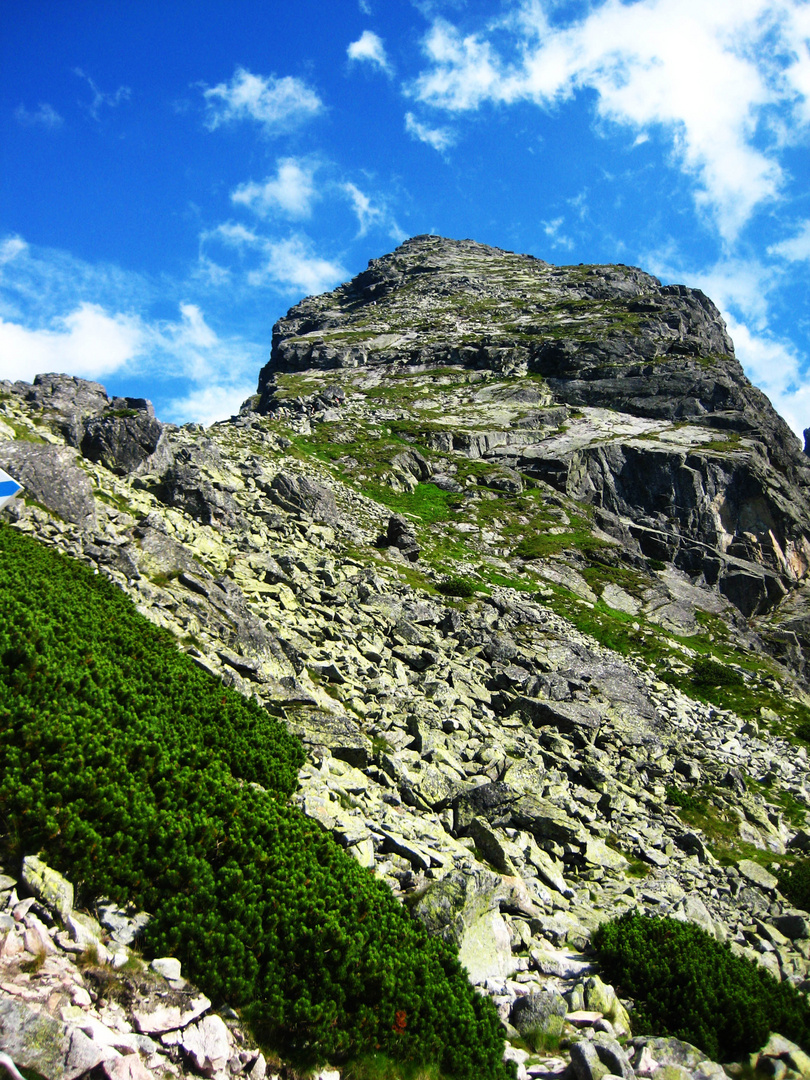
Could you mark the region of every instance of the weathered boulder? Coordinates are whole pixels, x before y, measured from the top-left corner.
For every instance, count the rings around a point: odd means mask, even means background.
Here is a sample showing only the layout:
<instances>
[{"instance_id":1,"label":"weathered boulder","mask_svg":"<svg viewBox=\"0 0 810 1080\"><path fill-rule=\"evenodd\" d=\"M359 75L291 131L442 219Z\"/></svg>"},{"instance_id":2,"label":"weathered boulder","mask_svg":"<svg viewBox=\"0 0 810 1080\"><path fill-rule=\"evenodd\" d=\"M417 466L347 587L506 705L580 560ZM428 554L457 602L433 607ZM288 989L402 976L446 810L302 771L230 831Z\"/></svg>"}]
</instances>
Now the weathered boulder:
<instances>
[{"instance_id":1,"label":"weathered boulder","mask_svg":"<svg viewBox=\"0 0 810 1080\"><path fill-rule=\"evenodd\" d=\"M157 489L158 496L168 505L183 510L202 524L213 525L223 528L233 524L238 514L238 509L232 496L229 492L217 489L211 481L197 465L179 460L172 463L164 474Z\"/></svg>"},{"instance_id":2,"label":"weathered boulder","mask_svg":"<svg viewBox=\"0 0 810 1080\"><path fill-rule=\"evenodd\" d=\"M115 398L104 412L84 419L80 448L84 457L100 464L117 474L124 475L144 470L161 474L170 464L172 455L163 426L155 417L151 403L143 399Z\"/></svg>"},{"instance_id":3,"label":"weathered boulder","mask_svg":"<svg viewBox=\"0 0 810 1080\"><path fill-rule=\"evenodd\" d=\"M305 476L279 472L264 489L271 500L283 509L312 520L333 524L339 520L339 513L332 491L323 484L313 482Z\"/></svg>"},{"instance_id":4,"label":"weathered boulder","mask_svg":"<svg viewBox=\"0 0 810 1080\"><path fill-rule=\"evenodd\" d=\"M483 870L475 869L471 871L453 871L440 880L430 885L413 909L415 915L431 933L458 947L460 960L467 968L472 982L480 983L489 978L504 978L511 969L512 956L509 932L499 910L502 884L499 876Z\"/></svg>"},{"instance_id":5,"label":"weathered boulder","mask_svg":"<svg viewBox=\"0 0 810 1080\"><path fill-rule=\"evenodd\" d=\"M78 1029L56 1020L44 1012L35 1011L22 1002L10 997L0 997L0 1044L19 1067L32 1070L45 1078L58 1077L62 1080L71 1080L89 1072L106 1059L118 1056L117 1052L94 1042Z\"/></svg>"},{"instance_id":6,"label":"weathered boulder","mask_svg":"<svg viewBox=\"0 0 810 1080\"><path fill-rule=\"evenodd\" d=\"M22 880L31 891L47 906L57 912L64 921L73 912L74 892L73 885L60 874L49 867L37 856L26 856L22 863Z\"/></svg>"},{"instance_id":7,"label":"weathered boulder","mask_svg":"<svg viewBox=\"0 0 810 1080\"><path fill-rule=\"evenodd\" d=\"M78 464L80 454L72 447L15 441L0 443L0 467L15 477L25 488L25 493L66 521L91 529L96 526L97 516L91 481Z\"/></svg>"},{"instance_id":8,"label":"weathered boulder","mask_svg":"<svg viewBox=\"0 0 810 1080\"><path fill-rule=\"evenodd\" d=\"M72 376L51 373L36 375L31 386L21 382L13 385L30 404L42 411L43 415L48 418L71 446L79 447L83 432L82 422L85 417L103 411L110 403L105 389L101 384Z\"/></svg>"},{"instance_id":9,"label":"weathered boulder","mask_svg":"<svg viewBox=\"0 0 810 1080\"><path fill-rule=\"evenodd\" d=\"M559 1035L562 1031L565 1017L568 1010L567 1003L561 994L554 989L538 993L532 993L516 998L511 1008L509 1016L510 1022L524 1038L531 1040L532 1036L538 1033L554 1035Z\"/></svg>"}]
</instances>

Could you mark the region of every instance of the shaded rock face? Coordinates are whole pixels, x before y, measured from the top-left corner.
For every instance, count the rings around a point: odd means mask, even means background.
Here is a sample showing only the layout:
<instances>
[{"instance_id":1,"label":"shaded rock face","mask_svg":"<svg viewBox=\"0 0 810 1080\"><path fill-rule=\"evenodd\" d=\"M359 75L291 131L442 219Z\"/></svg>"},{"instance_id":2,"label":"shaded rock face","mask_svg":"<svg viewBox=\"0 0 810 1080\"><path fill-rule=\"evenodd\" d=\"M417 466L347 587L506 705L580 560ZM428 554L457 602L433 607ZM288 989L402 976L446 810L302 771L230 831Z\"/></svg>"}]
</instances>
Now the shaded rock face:
<instances>
[{"instance_id":1,"label":"shaded rock face","mask_svg":"<svg viewBox=\"0 0 810 1080\"><path fill-rule=\"evenodd\" d=\"M83 434L80 445L83 456L92 461L99 462L111 471L121 474L131 473L147 464L156 471L169 464L170 456L164 435L164 427L155 417L151 403L141 399L114 399L111 409L86 419L83 425Z\"/></svg>"},{"instance_id":2,"label":"shaded rock face","mask_svg":"<svg viewBox=\"0 0 810 1080\"><path fill-rule=\"evenodd\" d=\"M763 395L745 377L717 308L701 291L678 285L664 286L648 273L627 266L555 267L537 259L465 241L423 235L409 240L332 293L303 300L274 326L271 360L260 373L256 403L260 411L273 412L278 379L285 374L319 371L433 371L450 365L481 373L510 376L542 406L535 418L523 415L518 429L430 433L422 446L489 459L634 523L633 536L647 558L670 562L724 594L747 618L769 611L810 568L810 463L796 438ZM576 415L581 409L602 411L598 431L590 415ZM444 490L460 490L450 476ZM424 468L415 479L429 478Z\"/></svg>"}]
</instances>

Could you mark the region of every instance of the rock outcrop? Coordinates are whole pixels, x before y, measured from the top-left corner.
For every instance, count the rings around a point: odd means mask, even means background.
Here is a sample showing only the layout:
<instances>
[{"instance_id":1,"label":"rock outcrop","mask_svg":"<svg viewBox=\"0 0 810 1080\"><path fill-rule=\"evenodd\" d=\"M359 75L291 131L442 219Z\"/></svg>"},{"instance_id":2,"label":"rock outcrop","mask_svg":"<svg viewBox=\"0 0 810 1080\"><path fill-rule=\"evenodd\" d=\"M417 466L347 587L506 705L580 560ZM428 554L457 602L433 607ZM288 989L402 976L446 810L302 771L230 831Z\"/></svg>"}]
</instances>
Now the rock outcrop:
<instances>
[{"instance_id":1,"label":"rock outcrop","mask_svg":"<svg viewBox=\"0 0 810 1080\"><path fill-rule=\"evenodd\" d=\"M637 269L622 266L560 267L470 242L416 236L333 293L303 300L274 328L271 361L260 373L257 408L274 411L278 376L306 371L358 371L377 374L456 367L493 375L536 377L512 395L525 407L501 416L484 435L450 430L447 446L547 482L562 492L632 522L633 537L646 556L670 562L723 592L747 617L768 612L805 575L810 564L810 466L797 439L765 398L744 376L717 308L698 290L666 285ZM423 433L427 444L439 448L439 423Z\"/></svg>"}]
</instances>

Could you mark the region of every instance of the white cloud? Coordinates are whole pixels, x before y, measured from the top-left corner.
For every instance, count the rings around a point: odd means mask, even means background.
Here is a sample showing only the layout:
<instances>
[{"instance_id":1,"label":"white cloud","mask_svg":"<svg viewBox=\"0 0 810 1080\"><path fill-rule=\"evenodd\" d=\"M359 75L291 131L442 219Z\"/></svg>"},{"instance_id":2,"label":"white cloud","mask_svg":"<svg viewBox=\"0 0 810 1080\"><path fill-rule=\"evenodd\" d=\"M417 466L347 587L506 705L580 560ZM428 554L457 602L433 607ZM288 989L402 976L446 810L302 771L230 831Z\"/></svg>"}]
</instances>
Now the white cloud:
<instances>
[{"instance_id":1,"label":"white cloud","mask_svg":"<svg viewBox=\"0 0 810 1080\"><path fill-rule=\"evenodd\" d=\"M261 247L264 241L256 232L238 223L228 222L219 225L214 229L203 234L201 239L205 240L216 237L229 246L238 248L249 247Z\"/></svg>"},{"instance_id":2,"label":"white cloud","mask_svg":"<svg viewBox=\"0 0 810 1080\"><path fill-rule=\"evenodd\" d=\"M14 110L14 117L19 123L25 126L40 126L51 129L61 126L64 122L60 114L49 103L40 103L35 111L28 110L22 103Z\"/></svg>"},{"instance_id":3,"label":"white cloud","mask_svg":"<svg viewBox=\"0 0 810 1080\"><path fill-rule=\"evenodd\" d=\"M431 146L440 153L444 153L456 141L452 132L445 128L432 128L418 121L413 113L407 112L405 118L405 129L414 138Z\"/></svg>"},{"instance_id":4,"label":"white cloud","mask_svg":"<svg viewBox=\"0 0 810 1080\"><path fill-rule=\"evenodd\" d=\"M110 316L99 304L84 302L67 316L57 320L54 329L30 329L22 325L0 319L0 378L31 381L36 374L53 371L94 378L113 372L126 365L138 354L146 339L145 329L139 317L117 313Z\"/></svg>"},{"instance_id":5,"label":"white cloud","mask_svg":"<svg viewBox=\"0 0 810 1080\"><path fill-rule=\"evenodd\" d=\"M18 236L12 236L4 239L0 244L0 266L13 260L28 250L28 246L24 240Z\"/></svg>"},{"instance_id":6,"label":"white cloud","mask_svg":"<svg viewBox=\"0 0 810 1080\"><path fill-rule=\"evenodd\" d=\"M362 61L370 63L385 72L391 74L391 69L383 42L379 36L370 30L365 30L359 39L348 46L347 55L351 61Z\"/></svg>"},{"instance_id":7,"label":"white cloud","mask_svg":"<svg viewBox=\"0 0 810 1080\"><path fill-rule=\"evenodd\" d=\"M238 66L231 81L203 89L206 108L205 124L211 131L222 125L244 120L252 120L260 124L268 135L274 135L287 130L314 116L323 109L323 104L317 93L298 78L255 75Z\"/></svg>"},{"instance_id":8,"label":"white cloud","mask_svg":"<svg viewBox=\"0 0 810 1080\"><path fill-rule=\"evenodd\" d=\"M768 323L770 295L780 282L780 272L752 258L725 257L712 266L699 269L685 268L673 251L648 253L641 260L647 270L668 281L688 282L690 286L701 289L724 312L744 313L745 327L752 326L757 333L766 330ZM733 315L724 314L727 322Z\"/></svg>"},{"instance_id":9,"label":"white cloud","mask_svg":"<svg viewBox=\"0 0 810 1080\"><path fill-rule=\"evenodd\" d=\"M627 127L638 137L658 126L668 132L674 157L683 170L698 179L696 202L710 211L722 235L732 239L759 204L778 195L784 177L778 154L785 138L798 138L800 123L809 120L810 65L807 6L803 0L606 0L566 26L553 24L547 15L557 7L549 0L524 0L512 17L486 30L511 34L511 50L505 55L483 34L462 36L451 24L437 19L424 43L429 66L410 88L410 93L425 103L453 112L476 109L485 102L508 104L527 100L547 109L586 89L595 92L599 119ZM776 106L793 118L792 124L776 117Z\"/></svg>"},{"instance_id":10,"label":"white cloud","mask_svg":"<svg viewBox=\"0 0 810 1080\"><path fill-rule=\"evenodd\" d=\"M213 287L220 287L228 282L231 277L231 269L218 264L206 256L205 254L201 253L198 259L198 263L193 273L194 277L206 284Z\"/></svg>"},{"instance_id":11,"label":"white cloud","mask_svg":"<svg viewBox=\"0 0 810 1080\"><path fill-rule=\"evenodd\" d=\"M545 234L552 242L554 247L561 247L567 249L571 249L574 245L572 240L561 232L564 221L564 217L559 217L552 220L543 221L542 223Z\"/></svg>"},{"instance_id":12,"label":"white cloud","mask_svg":"<svg viewBox=\"0 0 810 1080\"><path fill-rule=\"evenodd\" d=\"M381 207L373 205L371 199L366 195L354 184L349 181L341 185L343 190L346 194L358 219L359 231L360 236L364 236L370 226L382 220L386 214Z\"/></svg>"},{"instance_id":13,"label":"white cloud","mask_svg":"<svg viewBox=\"0 0 810 1080\"><path fill-rule=\"evenodd\" d=\"M238 413L240 405L256 391L256 378L251 381L245 381L234 384L218 383L196 388L184 396L172 399L168 404L168 415L179 418L181 422L196 422L208 426Z\"/></svg>"},{"instance_id":14,"label":"white cloud","mask_svg":"<svg viewBox=\"0 0 810 1080\"><path fill-rule=\"evenodd\" d=\"M105 92L100 90L92 78L85 73L82 69L77 67L73 69L73 73L87 82L93 93L93 98L89 105L84 105L92 118L98 121L100 112L103 106L114 108L131 98L132 89L124 85L118 87L115 92Z\"/></svg>"},{"instance_id":15,"label":"white cloud","mask_svg":"<svg viewBox=\"0 0 810 1080\"><path fill-rule=\"evenodd\" d=\"M337 284L348 276L346 271L340 264L317 256L312 250L311 242L299 235L295 235L283 240L266 240L263 245L263 264L260 269L250 272L248 276L249 283L256 286L264 285L269 281L281 286L288 291L302 291L310 295L323 292Z\"/></svg>"},{"instance_id":16,"label":"white cloud","mask_svg":"<svg viewBox=\"0 0 810 1080\"><path fill-rule=\"evenodd\" d=\"M262 183L249 182L242 184L231 193L232 202L244 205L261 217L266 217L278 211L293 219L310 218L313 201L317 195L314 184L314 176L317 166L311 162L306 162L292 158L278 160L276 175L268 178Z\"/></svg>"},{"instance_id":17,"label":"white cloud","mask_svg":"<svg viewBox=\"0 0 810 1080\"><path fill-rule=\"evenodd\" d=\"M735 344L735 352L747 375L769 398L776 409L799 437L810 422L810 387L802 377L800 369L800 359L792 344L782 341L767 333L754 332L744 323L726 315L727 326Z\"/></svg>"},{"instance_id":18,"label":"white cloud","mask_svg":"<svg viewBox=\"0 0 810 1080\"><path fill-rule=\"evenodd\" d=\"M782 258L790 262L805 261L810 260L810 220L806 220L801 226L797 234L793 237L771 246L768 249L768 253Z\"/></svg>"}]
</instances>

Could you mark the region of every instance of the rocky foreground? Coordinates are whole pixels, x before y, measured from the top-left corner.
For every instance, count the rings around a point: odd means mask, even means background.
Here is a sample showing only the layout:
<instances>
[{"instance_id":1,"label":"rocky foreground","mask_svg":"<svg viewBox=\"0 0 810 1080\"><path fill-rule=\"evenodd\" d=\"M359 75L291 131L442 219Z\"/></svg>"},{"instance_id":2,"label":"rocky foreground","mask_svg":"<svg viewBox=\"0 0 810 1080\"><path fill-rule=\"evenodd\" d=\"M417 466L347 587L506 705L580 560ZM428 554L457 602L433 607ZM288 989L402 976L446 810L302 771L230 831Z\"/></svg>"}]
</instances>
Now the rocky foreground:
<instances>
[{"instance_id":1,"label":"rocky foreground","mask_svg":"<svg viewBox=\"0 0 810 1080\"><path fill-rule=\"evenodd\" d=\"M599 922L632 909L693 921L782 980L809 987L810 914L791 907L778 890L774 869L810 847L807 750L793 733L808 714L806 582L810 553L810 462L765 399L747 383L711 301L628 268L560 268L476 245L417 237L335 293L299 304L274 330L273 356L240 416L206 430L160 424L147 402L108 398L101 386L60 375L0 386L0 465L25 484L27 498L9 510L14 525L109 575L200 664L285 718L310 751L296 799L364 865L375 870L431 930L456 944L473 982L494 999L512 1039L551 1016L563 1048L545 1056L511 1048L522 1075L704 1077L721 1075L718 1066L673 1040L634 1038L627 1009L593 969L587 941ZM62 955L63 991L43 981L57 959L24 976L16 959L38 934L76 954L51 907L52 925L6 880L3 962L17 965L0 986L0 1014L37 1001L63 1023L60 1008L87 1008L79 970ZM207 1075L260 1074L258 1060L231 1038L228 1055L201 1065L189 1050L147 1052L138 1023L129 1017L120 1068L175 1072L184 1062ZM776 1041L768 1049L771 1075L810 1074L802 1052ZM706 655L732 675L728 698L694 676Z\"/></svg>"}]
</instances>

